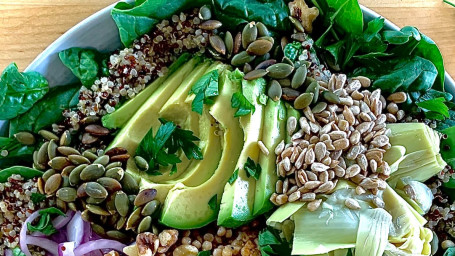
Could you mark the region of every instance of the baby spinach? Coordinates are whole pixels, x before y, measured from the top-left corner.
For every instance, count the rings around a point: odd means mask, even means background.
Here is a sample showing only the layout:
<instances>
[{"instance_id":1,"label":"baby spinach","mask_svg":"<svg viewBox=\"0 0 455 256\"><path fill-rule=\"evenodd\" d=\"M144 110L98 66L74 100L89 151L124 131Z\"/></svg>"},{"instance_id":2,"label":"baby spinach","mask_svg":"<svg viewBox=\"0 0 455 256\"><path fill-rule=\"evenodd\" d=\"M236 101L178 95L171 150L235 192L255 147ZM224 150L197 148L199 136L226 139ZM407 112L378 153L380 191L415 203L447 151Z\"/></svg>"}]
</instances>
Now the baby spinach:
<instances>
[{"instance_id":1,"label":"baby spinach","mask_svg":"<svg viewBox=\"0 0 455 256\"><path fill-rule=\"evenodd\" d=\"M281 0L213 0L213 7L216 18L221 21L226 28L231 29L235 29L240 25L247 23L251 21L261 22L269 28L269 29L281 32L287 31L291 29L290 22L288 18L289 14L289 9L285 1Z\"/></svg>"},{"instance_id":2,"label":"baby spinach","mask_svg":"<svg viewBox=\"0 0 455 256\"><path fill-rule=\"evenodd\" d=\"M106 56L93 49L85 49L74 47L75 48L70 48L60 52L59 57L63 64L70 69L75 76L80 79L81 83L85 86L91 86L97 78L101 75L108 75L107 60Z\"/></svg>"},{"instance_id":3,"label":"baby spinach","mask_svg":"<svg viewBox=\"0 0 455 256\"><path fill-rule=\"evenodd\" d=\"M19 72L17 65L13 62L4 70L0 77L0 120L9 120L27 111L39 100L47 93L49 89L47 80L42 75L37 72Z\"/></svg>"},{"instance_id":4,"label":"baby spinach","mask_svg":"<svg viewBox=\"0 0 455 256\"><path fill-rule=\"evenodd\" d=\"M11 175L17 174L21 176L26 179L31 179L35 177L41 177L43 173L44 172L39 171L35 169L22 166L14 166L1 170L0 171L0 183L2 183L6 182Z\"/></svg>"},{"instance_id":5,"label":"baby spinach","mask_svg":"<svg viewBox=\"0 0 455 256\"><path fill-rule=\"evenodd\" d=\"M79 84L59 87L51 88L49 93L41 100L36 103L29 111L15 118L10 121L10 137L20 131L28 131L36 133L40 130L60 121L63 119L62 111L66 109L71 109L76 107L79 101L79 91L81 87Z\"/></svg>"},{"instance_id":6,"label":"baby spinach","mask_svg":"<svg viewBox=\"0 0 455 256\"><path fill-rule=\"evenodd\" d=\"M4 154L0 154L0 168L5 168L13 166L18 164L27 165L32 162L32 155L35 149L35 146L28 146L20 144L15 138L0 137L0 152L3 152Z\"/></svg>"}]
</instances>

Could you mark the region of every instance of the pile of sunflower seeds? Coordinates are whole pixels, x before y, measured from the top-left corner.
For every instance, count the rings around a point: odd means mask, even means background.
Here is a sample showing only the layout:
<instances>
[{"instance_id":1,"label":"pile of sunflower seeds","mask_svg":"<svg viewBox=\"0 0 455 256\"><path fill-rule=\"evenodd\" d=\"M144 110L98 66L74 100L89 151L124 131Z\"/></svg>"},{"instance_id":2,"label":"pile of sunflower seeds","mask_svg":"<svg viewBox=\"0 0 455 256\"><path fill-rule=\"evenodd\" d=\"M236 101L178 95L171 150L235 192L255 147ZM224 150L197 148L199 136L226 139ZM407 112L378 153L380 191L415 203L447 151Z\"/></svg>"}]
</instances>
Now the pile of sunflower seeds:
<instances>
[{"instance_id":1,"label":"pile of sunflower seeds","mask_svg":"<svg viewBox=\"0 0 455 256\"><path fill-rule=\"evenodd\" d=\"M139 186L135 178L123 169L130 156L124 148L113 148L105 152L101 151L95 152L88 150L81 152L71 146L71 135L65 131L60 138L53 133L42 129L39 133L45 141L33 155L35 169L46 170L41 178L37 182L39 191L51 198L56 198L56 206L65 211L69 208L74 211L81 210L83 219L91 223L94 231L101 236L128 242L131 237L128 233L135 232L139 233L155 229L152 224L152 216L159 207L159 202L155 200L156 190L152 189L139 190Z\"/></svg>"},{"instance_id":2,"label":"pile of sunflower seeds","mask_svg":"<svg viewBox=\"0 0 455 256\"><path fill-rule=\"evenodd\" d=\"M367 90L358 91L362 88L370 87L371 81L365 77L358 77L348 80L346 75L341 74L332 76L328 83L318 82L318 93L305 93L301 103L298 98L294 104L302 104L299 109L303 109L303 116L298 120L294 117L290 117L287 121L287 131L290 137L289 143L281 142L275 149L278 164L277 173L281 179L276 184L276 192L271 196L271 201L277 205L281 205L287 202L301 201L308 202L308 209L315 211L320 205L323 200L317 198L317 194L326 194L331 192L336 186L340 178L349 180L357 184L356 193L360 195L369 191L376 195L378 191L386 188L386 180L390 174L390 167L383 159L383 155L390 146L388 135L389 131L386 127L386 122L395 122L404 118L404 110L398 110L397 104L406 102L406 94L402 92L392 94L386 100L378 89L371 92ZM351 201L344 203L349 207L354 209L358 208L356 202ZM384 205L376 196L373 202L379 207ZM316 97L324 99L318 103L313 102ZM300 129L296 130L299 123Z\"/></svg>"}]
</instances>

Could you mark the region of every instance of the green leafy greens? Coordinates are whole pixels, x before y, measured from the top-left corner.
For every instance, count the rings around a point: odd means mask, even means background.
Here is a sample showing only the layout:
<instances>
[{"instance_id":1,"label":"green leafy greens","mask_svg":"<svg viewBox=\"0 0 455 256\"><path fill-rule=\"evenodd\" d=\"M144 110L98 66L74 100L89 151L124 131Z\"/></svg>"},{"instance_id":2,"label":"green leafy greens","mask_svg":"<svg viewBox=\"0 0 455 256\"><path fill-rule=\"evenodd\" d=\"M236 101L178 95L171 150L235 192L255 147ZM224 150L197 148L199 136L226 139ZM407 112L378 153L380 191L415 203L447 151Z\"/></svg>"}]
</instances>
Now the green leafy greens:
<instances>
[{"instance_id":1,"label":"green leafy greens","mask_svg":"<svg viewBox=\"0 0 455 256\"><path fill-rule=\"evenodd\" d=\"M32 163L32 155L35 149L35 146L29 146L20 144L15 138L0 137L0 168L7 168L18 164L19 163L25 165Z\"/></svg>"},{"instance_id":2,"label":"green leafy greens","mask_svg":"<svg viewBox=\"0 0 455 256\"><path fill-rule=\"evenodd\" d=\"M218 207L217 200L217 194L216 194L209 200L208 204L210 208L211 209L215 211Z\"/></svg>"},{"instance_id":3,"label":"green leafy greens","mask_svg":"<svg viewBox=\"0 0 455 256\"><path fill-rule=\"evenodd\" d=\"M40 171L32 168L21 166L14 166L1 170L0 171L0 183L2 183L6 182L11 175L17 174L21 176L26 179L31 179L35 177L41 177L43 173L43 172Z\"/></svg>"},{"instance_id":4,"label":"green leafy greens","mask_svg":"<svg viewBox=\"0 0 455 256\"><path fill-rule=\"evenodd\" d=\"M243 168L245 169L247 177L248 177L252 176L254 179L258 180L262 169L259 163L257 165L249 156Z\"/></svg>"},{"instance_id":5,"label":"green leafy greens","mask_svg":"<svg viewBox=\"0 0 455 256\"><path fill-rule=\"evenodd\" d=\"M228 183L232 185L238 177L238 175L239 169L236 169L233 173L231 177L229 178Z\"/></svg>"},{"instance_id":6,"label":"green leafy greens","mask_svg":"<svg viewBox=\"0 0 455 256\"><path fill-rule=\"evenodd\" d=\"M53 225L51 219L52 214L53 215L57 215L64 216L66 215L60 210L56 208L52 207L44 210L39 211L40 217L39 222L35 225L30 224L32 223L27 223L27 227L29 232L40 232L47 236L57 233L57 231Z\"/></svg>"},{"instance_id":7,"label":"green leafy greens","mask_svg":"<svg viewBox=\"0 0 455 256\"><path fill-rule=\"evenodd\" d=\"M75 48L70 48L60 52L59 57L63 64L70 69L75 76L80 79L81 83L85 86L91 86L98 77L102 75L106 76L109 75L107 65L107 60L106 56L93 49L85 49L74 47Z\"/></svg>"},{"instance_id":8,"label":"green leafy greens","mask_svg":"<svg viewBox=\"0 0 455 256\"><path fill-rule=\"evenodd\" d=\"M218 70L213 70L203 76L194 84L189 93L190 94L194 94L196 95L192 103L192 110L202 115L203 108L203 104L212 104L213 100L212 98L219 95L219 74Z\"/></svg>"},{"instance_id":9,"label":"green leafy greens","mask_svg":"<svg viewBox=\"0 0 455 256\"><path fill-rule=\"evenodd\" d=\"M291 255L291 248L289 243L285 240L280 238L279 234L278 234L277 230L270 228L264 230L259 233L259 245L261 253L261 255L265 256L280 255Z\"/></svg>"},{"instance_id":10,"label":"green leafy greens","mask_svg":"<svg viewBox=\"0 0 455 256\"><path fill-rule=\"evenodd\" d=\"M244 116L255 112L255 106L250 102L248 100L243 94L240 90L232 95L231 102L231 107L234 108L238 108L238 109L234 115L236 117Z\"/></svg>"},{"instance_id":11,"label":"green leafy greens","mask_svg":"<svg viewBox=\"0 0 455 256\"><path fill-rule=\"evenodd\" d=\"M36 205L40 205L38 204L42 202L46 199L46 196L43 194L37 193L33 193L31 194L31 198L32 202Z\"/></svg>"}]
</instances>

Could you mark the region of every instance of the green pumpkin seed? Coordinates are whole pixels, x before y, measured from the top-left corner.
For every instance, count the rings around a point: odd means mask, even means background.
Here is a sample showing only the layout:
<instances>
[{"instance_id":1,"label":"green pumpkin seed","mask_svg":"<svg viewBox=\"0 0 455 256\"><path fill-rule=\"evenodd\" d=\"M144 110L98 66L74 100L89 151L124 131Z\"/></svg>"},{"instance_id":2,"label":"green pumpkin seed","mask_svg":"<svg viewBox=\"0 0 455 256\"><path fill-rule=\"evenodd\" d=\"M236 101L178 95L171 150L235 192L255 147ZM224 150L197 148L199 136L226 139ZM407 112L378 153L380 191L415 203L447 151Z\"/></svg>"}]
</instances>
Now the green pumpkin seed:
<instances>
[{"instance_id":1,"label":"green pumpkin seed","mask_svg":"<svg viewBox=\"0 0 455 256\"><path fill-rule=\"evenodd\" d=\"M54 141L56 140L51 140L48 145L48 157L49 159L53 159L53 158L57 157L57 148L58 146L56 142Z\"/></svg>"},{"instance_id":2,"label":"green pumpkin seed","mask_svg":"<svg viewBox=\"0 0 455 256\"><path fill-rule=\"evenodd\" d=\"M305 32L305 30L301 22L297 19L291 16L289 16L289 18L291 22L294 26L297 31L301 32Z\"/></svg>"},{"instance_id":3,"label":"green pumpkin seed","mask_svg":"<svg viewBox=\"0 0 455 256\"><path fill-rule=\"evenodd\" d=\"M51 140L55 140L55 141L59 140L58 136L51 132L46 130L41 130L37 133L40 135L45 139L49 141Z\"/></svg>"},{"instance_id":4,"label":"green pumpkin seed","mask_svg":"<svg viewBox=\"0 0 455 256\"><path fill-rule=\"evenodd\" d=\"M137 156L134 158L136 166L142 171L147 171L149 168L148 162L142 157L141 156Z\"/></svg>"},{"instance_id":5,"label":"green pumpkin seed","mask_svg":"<svg viewBox=\"0 0 455 256\"><path fill-rule=\"evenodd\" d=\"M300 33L295 33L291 35L291 38L298 41L303 42L307 41L308 38L306 34L305 33L299 32Z\"/></svg>"},{"instance_id":6,"label":"green pumpkin seed","mask_svg":"<svg viewBox=\"0 0 455 256\"><path fill-rule=\"evenodd\" d=\"M223 60L224 58L222 54L221 54L211 47L207 47L206 49L211 55L214 59L219 60Z\"/></svg>"},{"instance_id":7,"label":"green pumpkin seed","mask_svg":"<svg viewBox=\"0 0 455 256\"><path fill-rule=\"evenodd\" d=\"M223 40L217 35L213 35L209 37L209 42L212 47L219 53L223 55L227 54L226 53L226 46Z\"/></svg>"},{"instance_id":8,"label":"green pumpkin seed","mask_svg":"<svg viewBox=\"0 0 455 256\"><path fill-rule=\"evenodd\" d=\"M142 207L138 207L138 208L134 210L130 216L129 216L127 220L125 229L128 230L134 229L139 223L141 219L141 215L140 213L142 209L140 208Z\"/></svg>"},{"instance_id":9,"label":"green pumpkin seed","mask_svg":"<svg viewBox=\"0 0 455 256\"><path fill-rule=\"evenodd\" d=\"M62 171L62 173L61 171L62 176L66 177L70 177L69 176L73 170L74 170L76 166L72 165L65 167Z\"/></svg>"},{"instance_id":10,"label":"green pumpkin seed","mask_svg":"<svg viewBox=\"0 0 455 256\"><path fill-rule=\"evenodd\" d=\"M322 94L323 98L327 101L334 104L338 104L340 103L340 99L339 96L334 93L330 91L324 91Z\"/></svg>"},{"instance_id":11,"label":"green pumpkin seed","mask_svg":"<svg viewBox=\"0 0 455 256\"><path fill-rule=\"evenodd\" d=\"M107 216L99 216L99 223L104 226L106 226L107 221L109 217Z\"/></svg>"},{"instance_id":12,"label":"green pumpkin seed","mask_svg":"<svg viewBox=\"0 0 455 256\"><path fill-rule=\"evenodd\" d=\"M282 79L278 80L279 84L283 87L290 87L291 85L291 80L288 78L284 78L286 79Z\"/></svg>"},{"instance_id":13,"label":"green pumpkin seed","mask_svg":"<svg viewBox=\"0 0 455 256\"><path fill-rule=\"evenodd\" d=\"M51 169L47 170L47 171L43 173L42 178L45 182L50 178L48 177L50 177L56 173L57 172L53 169Z\"/></svg>"},{"instance_id":14,"label":"green pumpkin seed","mask_svg":"<svg viewBox=\"0 0 455 256\"><path fill-rule=\"evenodd\" d=\"M271 56L270 53L271 52L267 53L261 56L257 56L257 59L256 57L253 63L254 66L256 66L262 62L263 62L270 59ZM256 67L255 69L257 69Z\"/></svg>"},{"instance_id":15,"label":"green pumpkin seed","mask_svg":"<svg viewBox=\"0 0 455 256\"><path fill-rule=\"evenodd\" d=\"M120 215L116 213L114 214L108 218L107 224L110 228L111 227L115 226L120 217Z\"/></svg>"},{"instance_id":16,"label":"green pumpkin seed","mask_svg":"<svg viewBox=\"0 0 455 256\"><path fill-rule=\"evenodd\" d=\"M80 198L85 197L87 196L86 189L87 184L85 183L84 183L80 185L77 190L77 197Z\"/></svg>"},{"instance_id":17,"label":"green pumpkin seed","mask_svg":"<svg viewBox=\"0 0 455 256\"><path fill-rule=\"evenodd\" d=\"M59 152L63 155L65 156L74 155L81 155L79 151L71 147L63 146L61 146L57 148L58 152Z\"/></svg>"},{"instance_id":18,"label":"green pumpkin seed","mask_svg":"<svg viewBox=\"0 0 455 256\"><path fill-rule=\"evenodd\" d=\"M89 204L98 205L104 202L106 200L102 198L97 198L89 197L86 199L86 203Z\"/></svg>"},{"instance_id":19,"label":"green pumpkin seed","mask_svg":"<svg viewBox=\"0 0 455 256\"><path fill-rule=\"evenodd\" d=\"M97 234L101 236L105 236L106 234L105 229L101 226L97 224L93 223L91 223L91 229Z\"/></svg>"},{"instance_id":20,"label":"green pumpkin seed","mask_svg":"<svg viewBox=\"0 0 455 256\"><path fill-rule=\"evenodd\" d=\"M134 202L136 197L136 195L128 195L128 198L131 206L134 206Z\"/></svg>"},{"instance_id":21,"label":"green pumpkin seed","mask_svg":"<svg viewBox=\"0 0 455 256\"><path fill-rule=\"evenodd\" d=\"M96 116L88 116L84 118L81 120L81 124L82 123L86 125L92 124L98 122L100 119L100 117Z\"/></svg>"},{"instance_id":22,"label":"green pumpkin seed","mask_svg":"<svg viewBox=\"0 0 455 256\"><path fill-rule=\"evenodd\" d=\"M90 212L86 209L81 212L81 217L84 221L88 222L92 222L93 221L93 217Z\"/></svg>"},{"instance_id":23,"label":"green pumpkin seed","mask_svg":"<svg viewBox=\"0 0 455 256\"><path fill-rule=\"evenodd\" d=\"M154 225L152 225L152 232L153 234L158 235L159 233L159 229Z\"/></svg>"},{"instance_id":24,"label":"green pumpkin seed","mask_svg":"<svg viewBox=\"0 0 455 256\"><path fill-rule=\"evenodd\" d=\"M309 93L313 93L314 95L313 99L313 103L316 103L318 101L319 97L319 83L316 82L318 81L312 81L308 86L305 92ZM311 77L307 77L307 82L310 78Z\"/></svg>"},{"instance_id":25,"label":"green pumpkin seed","mask_svg":"<svg viewBox=\"0 0 455 256\"><path fill-rule=\"evenodd\" d=\"M269 36L270 34L269 30L268 29L263 23L259 22L256 23L256 24L258 31L258 36L261 37Z\"/></svg>"},{"instance_id":26,"label":"green pumpkin seed","mask_svg":"<svg viewBox=\"0 0 455 256\"><path fill-rule=\"evenodd\" d=\"M282 88L283 93L282 98L288 101L294 101L300 94L300 92L296 90L289 88L286 87Z\"/></svg>"},{"instance_id":27,"label":"green pumpkin seed","mask_svg":"<svg viewBox=\"0 0 455 256\"><path fill-rule=\"evenodd\" d=\"M108 191L100 184L96 182L88 182L85 189L88 196L89 196L96 199L106 199L108 195Z\"/></svg>"},{"instance_id":28,"label":"green pumpkin seed","mask_svg":"<svg viewBox=\"0 0 455 256\"><path fill-rule=\"evenodd\" d=\"M153 200L144 205L143 209L141 213L144 216L151 216L156 212L159 207L160 203L158 200Z\"/></svg>"},{"instance_id":29,"label":"green pumpkin seed","mask_svg":"<svg viewBox=\"0 0 455 256\"><path fill-rule=\"evenodd\" d=\"M14 133L14 138L20 143L24 145L32 145L36 143L36 139L35 139L34 135L28 132L19 132L15 134Z\"/></svg>"},{"instance_id":30,"label":"green pumpkin seed","mask_svg":"<svg viewBox=\"0 0 455 256\"><path fill-rule=\"evenodd\" d=\"M320 102L313 107L312 112L312 113L317 114L318 114L325 110L327 106L327 103L323 102Z\"/></svg>"},{"instance_id":31,"label":"green pumpkin seed","mask_svg":"<svg viewBox=\"0 0 455 256\"><path fill-rule=\"evenodd\" d=\"M265 69L275 64L276 64L276 60L272 59L268 59L270 60L266 60L261 62L257 65L255 69L257 70L258 69Z\"/></svg>"},{"instance_id":32,"label":"green pumpkin seed","mask_svg":"<svg viewBox=\"0 0 455 256\"><path fill-rule=\"evenodd\" d=\"M110 161L110 157L108 155L104 155L102 156L101 156L92 163L95 164L102 164L100 165L106 166L109 162Z\"/></svg>"},{"instance_id":33,"label":"green pumpkin seed","mask_svg":"<svg viewBox=\"0 0 455 256\"><path fill-rule=\"evenodd\" d=\"M285 57L287 56L283 57L282 62L290 65L294 66L294 62L287 57Z\"/></svg>"},{"instance_id":34,"label":"green pumpkin seed","mask_svg":"<svg viewBox=\"0 0 455 256\"><path fill-rule=\"evenodd\" d=\"M212 30L220 28L222 25L223 24L219 21L217 20L208 20L201 23L199 27L204 30Z\"/></svg>"},{"instance_id":35,"label":"green pumpkin seed","mask_svg":"<svg viewBox=\"0 0 455 256\"><path fill-rule=\"evenodd\" d=\"M251 22L247 24L246 24L242 32L242 45L244 49L247 49L250 43L254 42L257 38L258 32L257 26L256 26L255 22Z\"/></svg>"},{"instance_id":36,"label":"green pumpkin seed","mask_svg":"<svg viewBox=\"0 0 455 256\"><path fill-rule=\"evenodd\" d=\"M128 195L123 192L124 191L120 191L116 193L115 194L115 207L118 213L122 216L127 216L127 215L129 211L129 202Z\"/></svg>"},{"instance_id":37,"label":"green pumpkin seed","mask_svg":"<svg viewBox=\"0 0 455 256\"><path fill-rule=\"evenodd\" d=\"M123 179L121 181L122 186L125 193L130 194L137 194L139 190L139 186L137 180L130 174L126 172L125 171Z\"/></svg>"},{"instance_id":38,"label":"green pumpkin seed","mask_svg":"<svg viewBox=\"0 0 455 256\"><path fill-rule=\"evenodd\" d=\"M297 109L303 109L309 106L312 102L314 95L313 93L304 93L295 99L294 104L294 108Z\"/></svg>"},{"instance_id":39,"label":"green pumpkin seed","mask_svg":"<svg viewBox=\"0 0 455 256\"><path fill-rule=\"evenodd\" d=\"M47 195L51 195L53 194L59 189L62 182L62 178L61 174L57 173L49 177L45 183L45 185L44 190Z\"/></svg>"},{"instance_id":40,"label":"green pumpkin seed","mask_svg":"<svg viewBox=\"0 0 455 256\"><path fill-rule=\"evenodd\" d=\"M298 67L292 79L291 83L291 87L295 89L296 89L302 86L306 79L308 71L306 66L305 65Z\"/></svg>"},{"instance_id":41,"label":"green pumpkin seed","mask_svg":"<svg viewBox=\"0 0 455 256\"><path fill-rule=\"evenodd\" d=\"M119 241L123 241L128 240L129 236L120 231L116 230L111 230L106 232L106 236L112 239L118 240Z\"/></svg>"},{"instance_id":42,"label":"green pumpkin seed","mask_svg":"<svg viewBox=\"0 0 455 256\"><path fill-rule=\"evenodd\" d=\"M52 159L48 162L48 164L49 166L54 169L60 171L64 169L66 167L72 164L71 163L66 157L56 157Z\"/></svg>"},{"instance_id":43,"label":"green pumpkin seed","mask_svg":"<svg viewBox=\"0 0 455 256\"><path fill-rule=\"evenodd\" d=\"M80 176L81 180L86 181L90 181L95 180L103 176L105 172L105 169L103 165L97 164L91 164L86 167L81 171Z\"/></svg>"},{"instance_id":44,"label":"green pumpkin seed","mask_svg":"<svg viewBox=\"0 0 455 256\"><path fill-rule=\"evenodd\" d=\"M68 158L73 164L78 165L85 164L89 164L91 163L90 160L85 157L81 155L69 155Z\"/></svg>"},{"instance_id":45,"label":"green pumpkin seed","mask_svg":"<svg viewBox=\"0 0 455 256\"><path fill-rule=\"evenodd\" d=\"M265 54L269 52L272 48L273 47L273 43L269 41L265 40L257 40L248 45L247 52L248 54L252 55L256 55L260 56Z\"/></svg>"},{"instance_id":46,"label":"green pumpkin seed","mask_svg":"<svg viewBox=\"0 0 455 256\"><path fill-rule=\"evenodd\" d=\"M139 192L134 201L134 205L137 206L141 206L151 201L156 197L157 191L156 189L144 189Z\"/></svg>"},{"instance_id":47,"label":"green pumpkin seed","mask_svg":"<svg viewBox=\"0 0 455 256\"><path fill-rule=\"evenodd\" d=\"M45 170L46 168L46 166L38 163L33 163L32 167L35 169L40 170Z\"/></svg>"},{"instance_id":48,"label":"green pumpkin seed","mask_svg":"<svg viewBox=\"0 0 455 256\"><path fill-rule=\"evenodd\" d=\"M111 178L115 179L119 181L121 181L123 179L125 172L122 167L116 167L114 168L109 169L105 172L105 176Z\"/></svg>"},{"instance_id":49,"label":"green pumpkin seed","mask_svg":"<svg viewBox=\"0 0 455 256\"><path fill-rule=\"evenodd\" d=\"M62 187L70 187L69 177L67 176L62 176Z\"/></svg>"},{"instance_id":50,"label":"green pumpkin seed","mask_svg":"<svg viewBox=\"0 0 455 256\"><path fill-rule=\"evenodd\" d=\"M233 52L234 44L234 40L232 35L231 32L227 31L224 38L224 42L226 47L226 50L228 54L228 56L231 56Z\"/></svg>"},{"instance_id":51,"label":"green pumpkin seed","mask_svg":"<svg viewBox=\"0 0 455 256\"><path fill-rule=\"evenodd\" d=\"M199 9L199 11L198 15L201 20L210 20L212 16L211 10L209 6L205 5L203 6Z\"/></svg>"},{"instance_id":52,"label":"green pumpkin seed","mask_svg":"<svg viewBox=\"0 0 455 256\"><path fill-rule=\"evenodd\" d=\"M73 211L76 212L78 211L76 204L74 202L71 202L67 203L68 208Z\"/></svg>"},{"instance_id":53,"label":"green pumpkin seed","mask_svg":"<svg viewBox=\"0 0 455 256\"><path fill-rule=\"evenodd\" d=\"M87 164L83 164L78 166L72 170L69 176L69 181L72 186L74 186L79 185L80 181L81 183L80 174L84 168L88 166Z\"/></svg>"},{"instance_id":54,"label":"green pumpkin seed","mask_svg":"<svg viewBox=\"0 0 455 256\"><path fill-rule=\"evenodd\" d=\"M117 230L118 230L122 229L125 225L127 220L127 218L123 216L121 216L117 222L115 226Z\"/></svg>"},{"instance_id":55,"label":"green pumpkin seed","mask_svg":"<svg viewBox=\"0 0 455 256\"><path fill-rule=\"evenodd\" d=\"M60 138L60 146L70 146L72 138L71 137L71 133L67 130L65 131L64 131Z\"/></svg>"},{"instance_id":56,"label":"green pumpkin seed","mask_svg":"<svg viewBox=\"0 0 455 256\"><path fill-rule=\"evenodd\" d=\"M118 191L122 189L120 182L115 179L108 177L102 177L96 180L101 185L108 191L111 193L114 192Z\"/></svg>"},{"instance_id":57,"label":"green pumpkin seed","mask_svg":"<svg viewBox=\"0 0 455 256\"><path fill-rule=\"evenodd\" d=\"M62 187L64 188L60 188L56 193L56 196L61 200L68 203L70 202L74 202L75 201L77 197L77 193L76 189L69 187Z\"/></svg>"},{"instance_id":58,"label":"green pumpkin seed","mask_svg":"<svg viewBox=\"0 0 455 256\"><path fill-rule=\"evenodd\" d=\"M267 68L266 70L269 71L268 76L275 79L282 79L287 77L294 71L294 67L292 65L284 63L277 63Z\"/></svg>"},{"instance_id":59,"label":"green pumpkin seed","mask_svg":"<svg viewBox=\"0 0 455 256\"><path fill-rule=\"evenodd\" d=\"M276 46L272 49L271 54L273 59L280 59L283 55L283 51L279 45Z\"/></svg>"},{"instance_id":60,"label":"green pumpkin seed","mask_svg":"<svg viewBox=\"0 0 455 256\"><path fill-rule=\"evenodd\" d=\"M279 83L275 80L273 80L270 85L268 89L268 95L273 101L277 101L281 98L282 94L282 89Z\"/></svg>"},{"instance_id":61,"label":"green pumpkin seed","mask_svg":"<svg viewBox=\"0 0 455 256\"><path fill-rule=\"evenodd\" d=\"M113 162L109 164L108 164L105 169L107 170L117 167L122 167L122 163L120 162Z\"/></svg>"},{"instance_id":62,"label":"green pumpkin seed","mask_svg":"<svg viewBox=\"0 0 455 256\"><path fill-rule=\"evenodd\" d=\"M253 80L266 76L268 73L268 71L264 69L258 69L256 70L250 71L250 72L244 75L244 79L247 80Z\"/></svg>"},{"instance_id":63,"label":"green pumpkin seed","mask_svg":"<svg viewBox=\"0 0 455 256\"><path fill-rule=\"evenodd\" d=\"M252 71L252 67L249 63L245 63L244 68L243 66L243 71L245 74L248 73Z\"/></svg>"},{"instance_id":64,"label":"green pumpkin seed","mask_svg":"<svg viewBox=\"0 0 455 256\"><path fill-rule=\"evenodd\" d=\"M92 152L88 150L87 150L83 152L82 155L83 156L91 161L95 161L98 157L97 155Z\"/></svg>"},{"instance_id":65,"label":"green pumpkin seed","mask_svg":"<svg viewBox=\"0 0 455 256\"><path fill-rule=\"evenodd\" d=\"M151 226L152 218L150 216L146 216L148 217L143 218L139 224L138 226L137 233L140 233L138 234L145 232L149 230Z\"/></svg>"},{"instance_id":66,"label":"green pumpkin seed","mask_svg":"<svg viewBox=\"0 0 455 256\"><path fill-rule=\"evenodd\" d=\"M68 211L67 210L67 203L62 200L58 198L56 200L56 204L57 208L58 208L64 212Z\"/></svg>"},{"instance_id":67,"label":"green pumpkin seed","mask_svg":"<svg viewBox=\"0 0 455 256\"><path fill-rule=\"evenodd\" d=\"M243 51L239 53L235 55L234 55L231 61L231 64L234 66L241 66L254 60L255 58L255 56L250 55L245 51Z\"/></svg>"},{"instance_id":68,"label":"green pumpkin seed","mask_svg":"<svg viewBox=\"0 0 455 256\"><path fill-rule=\"evenodd\" d=\"M118 213L117 212L117 211L115 207L115 195L117 194L113 193L115 194L111 194L107 197L105 205L107 210L112 214Z\"/></svg>"},{"instance_id":69,"label":"green pumpkin seed","mask_svg":"<svg viewBox=\"0 0 455 256\"><path fill-rule=\"evenodd\" d=\"M110 216L111 214L107 211L101 207L97 205L95 205L87 204L86 206L87 210L88 210L92 213L97 215L106 216Z\"/></svg>"},{"instance_id":70,"label":"green pumpkin seed","mask_svg":"<svg viewBox=\"0 0 455 256\"><path fill-rule=\"evenodd\" d=\"M48 161L48 148L49 142L44 142L38 151L36 158L37 162L36 163L40 165L45 165Z\"/></svg>"},{"instance_id":71,"label":"green pumpkin seed","mask_svg":"<svg viewBox=\"0 0 455 256\"><path fill-rule=\"evenodd\" d=\"M44 188L45 184L45 182L40 176L37 181L37 185L39 193L44 194L45 194Z\"/></svg>"}]
</instances>

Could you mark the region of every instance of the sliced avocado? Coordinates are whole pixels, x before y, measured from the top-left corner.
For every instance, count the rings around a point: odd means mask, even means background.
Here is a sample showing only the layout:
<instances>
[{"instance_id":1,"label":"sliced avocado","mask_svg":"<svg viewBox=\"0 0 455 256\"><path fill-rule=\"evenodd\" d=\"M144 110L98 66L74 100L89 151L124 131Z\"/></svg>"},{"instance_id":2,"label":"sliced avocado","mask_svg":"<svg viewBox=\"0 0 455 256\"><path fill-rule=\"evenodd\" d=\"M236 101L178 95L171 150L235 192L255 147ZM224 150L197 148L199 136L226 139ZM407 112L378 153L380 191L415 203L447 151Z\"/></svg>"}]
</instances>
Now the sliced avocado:
<instances>
[{"instance_id":1,"label":"sliced avocado","mask_svg":"<svg viewBox=\"0 0 455 256\"><path fill-rule=\"evenodd\" d=\"M164 82L177 70L186 62L189 60L190 56L189 54L183 54L170 66L167 74L163 76L156 79L134 98L129 100L119 108L112 113L106 115L102 117L102 122L104 127L111 129L115 129L123 127L126 123L147 100L160 86Z\"/></svg>"},{"instance_id":2,"label":"sliced avocado","mask_svg":"<svg viewBox=\"0 0 455 256\"><path fill-rule=\"evenodd\" d=\"M237 85L232 83L227 77L231 72L227 71L220 76L221 80L220 85L220 94L217 98L213 106L210 107L210 113L219 123L220 131L223 139L222 148L223 152L217 168L212 176L204 183L196 187L188 187L181 183L176 184L170 191L164 203L160 219L160 222L170 227L181 229L192 229L202 227L215 220L218 213L218 209L213 209L209 206L209 202L216 196L217 204L220 202L223 191L223 186L229 179L235 169L236 164L243 146L243 139L244 135L237 118L234 118L234 109L225 106L230 106L231 97L238 89Z\"/></svg>"},{"instance_id":3,"label":"sliced avocado","mask_svg":"<svg viewBox=\"0 0 455 256\"><path fill-rule=\"evenodd\" d=\"M259 152L258 141L262 139L262 133L264 114L264 106L258 101L258 97L264 93L266 83L264 79L258 79L251 81L242 80L242 91L245 96L256 108L254 113L238 118L245 135L244 141L245 141L241 154L235 168L239 170L237 179L232 184L228 183L225 186L220 208L220 212L217 221L218 225L226 227L237 227L246 223L254 218L253 211L256 186L256 180L253 176L248 177L244 166L249 157L257 164L259 160Z\"/></svg>"},{"instance_id":4,"label":"sliced avocado","mask_svg":"<svg viewBox=\"0 0 455 256\"><path fill-rule=\"evenodd\" d=\"M268 156L261 152L259 159L259 163L262 168L262 171L256 183L256 188L254 206L254 215L257 216L266 212L272 209L273 205L270 200L270 196L275 192L275 188L278 178L276 170L276 156L274 152L275 147L283 140L285 139L286 134L286 109L282 101L278 101L276 102L269 99L265 108L264 126L263 130L262 141L267 149L270 150Z\"/></svg>"},{"instance_id":5,"label":"sliced avocado","mask_svg":"<svg viewBox=\"0 0 455 256\"><path fill-rule=\"evenodd\" d=\"M287 116L286 114L286 119L287 121L290 117L294 117L298 120L297 121L300 119L301 115L302 114L291 105L289 103L285 103L286 108L287 112L286 110ZM286 138L285 142L288 143L292 142L291 141L291 135L286 132ZM295 129L298 130L299 128Z\"/></svg>"},{"instance_id":6,"label":"sliced avocado","mask_svg":"<svg viewBox=\"0 0 455 256\"><path fill-rule=\"evenodd\" d=\"M406 153L410 153L418 151L425 149L432 149L435 153L439 153L439 144L440 140L438 136L436 136L433 130L424 123L398 123L394 124L387 124L387 128L389 128L391 132L389 136L390 143L395 146L396 145L400 145L406 147Z\"/></svg>"}]
</instances>

